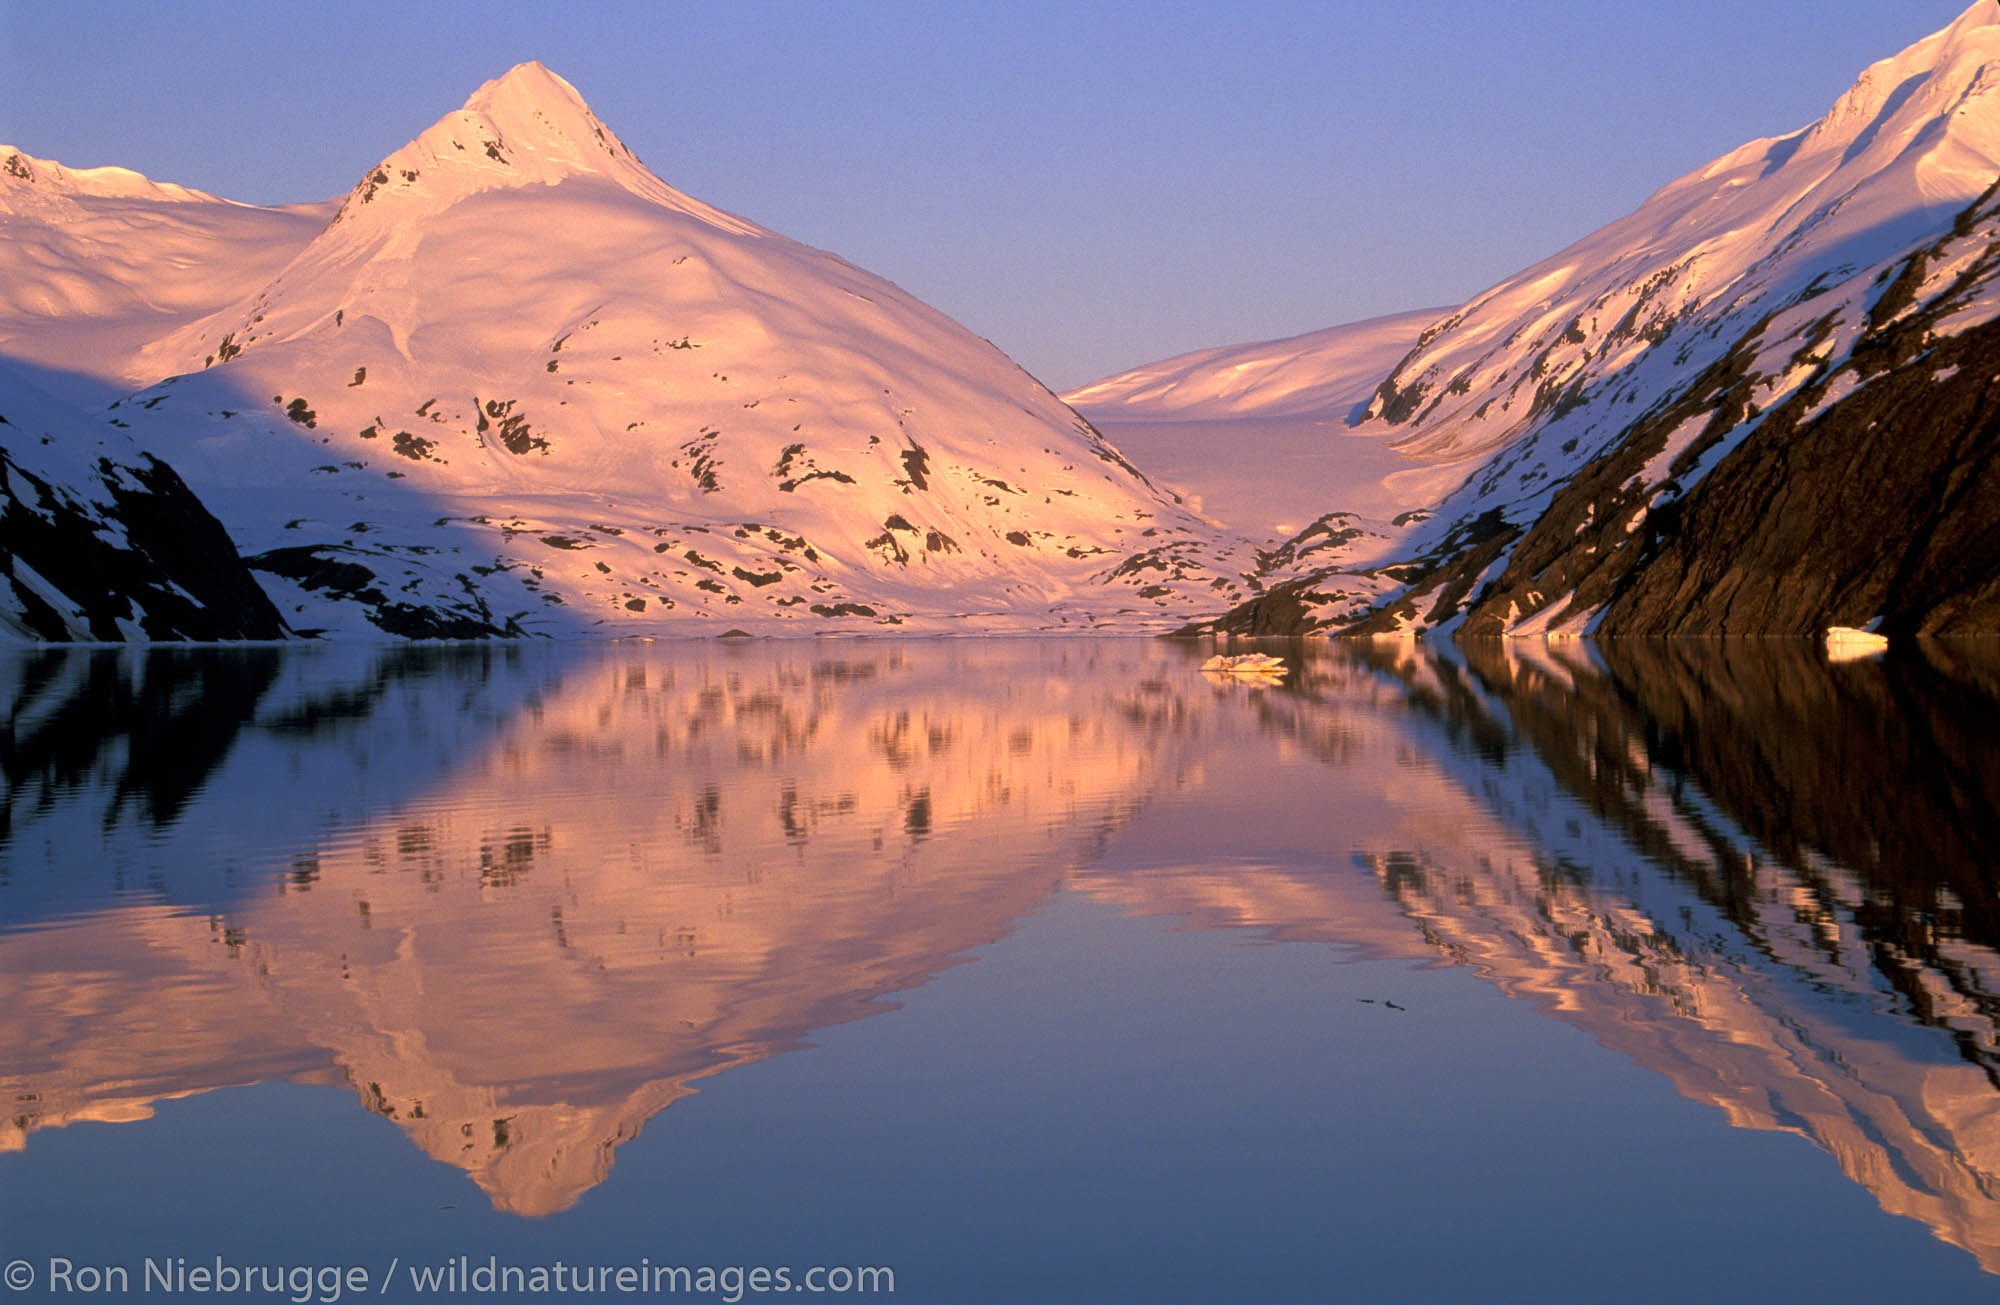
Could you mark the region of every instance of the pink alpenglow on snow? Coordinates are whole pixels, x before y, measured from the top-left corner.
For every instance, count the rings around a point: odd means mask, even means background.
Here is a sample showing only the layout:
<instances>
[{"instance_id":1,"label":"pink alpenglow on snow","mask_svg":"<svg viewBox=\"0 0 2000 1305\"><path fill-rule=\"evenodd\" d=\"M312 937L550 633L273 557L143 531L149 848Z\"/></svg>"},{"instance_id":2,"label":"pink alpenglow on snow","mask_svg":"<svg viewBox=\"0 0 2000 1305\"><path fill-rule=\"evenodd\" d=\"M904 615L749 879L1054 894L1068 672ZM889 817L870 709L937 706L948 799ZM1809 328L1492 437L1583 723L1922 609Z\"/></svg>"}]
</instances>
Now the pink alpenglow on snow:
<instances>
[{"instance_id":1,"label":"pink alpenglow on snow","mask_svg":"<svg viewBox=\"0 0 2000 1305\"><path fill-rule=\"evenodd\" d=\"M139 443L174 465L224 522L295 630L360 635L594 634L1119 628L1166 629L1253 592L1241 584L1248 550L1185 506L998 350L899 289L839 259L683 196L643 166L562 79L533 62L511 70L374 168L300 241L299 212L245 209L237 284L204 286L135 345L126 313L70 314L76 332L102 329L104 372L141 389L113 413ZM134 282L168 261L187 224L147 215L160 240L133 239Z\"/></svg>"}]
</instances>

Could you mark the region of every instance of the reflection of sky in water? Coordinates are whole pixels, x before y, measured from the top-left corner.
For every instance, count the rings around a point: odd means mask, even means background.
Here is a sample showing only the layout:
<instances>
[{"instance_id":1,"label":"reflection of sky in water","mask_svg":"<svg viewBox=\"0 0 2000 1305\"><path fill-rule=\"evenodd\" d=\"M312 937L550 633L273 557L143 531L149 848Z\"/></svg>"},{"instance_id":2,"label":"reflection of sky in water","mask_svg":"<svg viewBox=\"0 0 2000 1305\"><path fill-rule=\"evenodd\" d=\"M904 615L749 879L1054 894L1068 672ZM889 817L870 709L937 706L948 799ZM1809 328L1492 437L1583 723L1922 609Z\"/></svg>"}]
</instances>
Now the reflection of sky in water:
<instances>
[{"instance_id":1,"label":"reflection of sky in water","mask_svg":"<svg viewBox=\"0 0 2000 1305\"><path fill-rule=\"evenodd\" d=\"M57 1253L80 1237L223 1241L300 1258L309 1244L443 1249L654 1254L668 1215L684 1256L925 1264L950 1299L1018 1299L1055 1280L1072 1296L1172 1299L1347 1270L1371 1298L1436 1299L1396 1270L1413 1264L1488 1300L1551 1269L1607 1275L1662 1239L1719 1250L1737 1273L1909 1292L1910 1275L1975 1272L1880 1210L1906 1215L2000 1269L1991 832L2000 730L1978 666L1822 665L1803 647L1463 654L1313 648L1281 689L1208 685L1193 650L1150 642L1016 642L34 654L0 668L11 702L0 942L0 1087L16 1104L6 1130L10 1221ZM1813 1152L1718 1124L1810 1137L1852 1183Z\"/></svg>"}]
</instances>

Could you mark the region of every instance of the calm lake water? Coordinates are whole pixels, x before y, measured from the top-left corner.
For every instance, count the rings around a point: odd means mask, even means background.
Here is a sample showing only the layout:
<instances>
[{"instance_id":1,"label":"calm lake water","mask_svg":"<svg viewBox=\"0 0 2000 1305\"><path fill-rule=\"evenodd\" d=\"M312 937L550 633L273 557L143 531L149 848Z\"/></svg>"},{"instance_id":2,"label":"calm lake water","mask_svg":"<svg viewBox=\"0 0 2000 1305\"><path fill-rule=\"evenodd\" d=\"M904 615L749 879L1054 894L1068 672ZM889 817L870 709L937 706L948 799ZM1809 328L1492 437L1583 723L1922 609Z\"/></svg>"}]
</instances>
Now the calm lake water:
<instances>
[{"instance_id":1,"label":"calm lake water","mask_svg":"<svg viewBox=\"0 0 2000 1305\"><path fill-rule=\"evenodd\" d=\"M0 657L5 799L0 822L0 1256L15 1300L769 1299L885 1297L914 1302L1955 1301L2000 1297L2000 657L1956 646L1835 665L1806 643L1296 647L1281 686L1204 679L1196 649L1146 640L37 651Z\"/></svg>"}]
</instances>

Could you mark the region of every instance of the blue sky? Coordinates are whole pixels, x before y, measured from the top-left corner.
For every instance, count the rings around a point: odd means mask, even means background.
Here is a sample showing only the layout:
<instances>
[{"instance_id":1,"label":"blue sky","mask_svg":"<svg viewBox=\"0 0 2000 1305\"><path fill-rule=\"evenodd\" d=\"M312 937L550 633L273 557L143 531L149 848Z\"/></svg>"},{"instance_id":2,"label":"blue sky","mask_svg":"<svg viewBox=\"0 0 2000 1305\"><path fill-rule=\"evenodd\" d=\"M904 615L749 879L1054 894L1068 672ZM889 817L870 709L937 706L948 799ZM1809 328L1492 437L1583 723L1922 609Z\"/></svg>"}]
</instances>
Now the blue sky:
<instances>
[{"instance_id":1,"label":"blue sky","mask_svg":"<svg viewBox=\"0 0 2000 1305\"><path fill-rule=\"evenodd\" d=\"M887 276L967 324L1057 389L1193 348L1286 335L1407 308L1456 303L1637 205L1656 187L1752 137L1781 134L1817 118L1864 66L1951 22L1969 0L1835 0L1609 6L1598 3L1260 4L620 3L349 4L0 0L0 140L71 165L117 164L244 201L269 203L330 197L509 65L536 57L567 78L655 172L679 189Z\"/></svg>"}]
</instances>

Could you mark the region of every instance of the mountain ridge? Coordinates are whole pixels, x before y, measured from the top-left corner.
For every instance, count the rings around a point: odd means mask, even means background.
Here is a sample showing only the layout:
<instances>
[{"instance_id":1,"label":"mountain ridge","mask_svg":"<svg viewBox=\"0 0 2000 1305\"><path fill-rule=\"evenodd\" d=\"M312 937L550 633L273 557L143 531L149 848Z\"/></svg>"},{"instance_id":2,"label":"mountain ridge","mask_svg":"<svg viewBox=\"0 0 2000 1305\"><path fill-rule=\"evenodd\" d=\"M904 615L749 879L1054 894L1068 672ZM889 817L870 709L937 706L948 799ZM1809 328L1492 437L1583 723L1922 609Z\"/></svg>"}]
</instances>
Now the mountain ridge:
<instances>
[{"instance_id":1,"label":"mountain ridge","mask_svg":"<svg viewBox=\"0 0 2000 1305\"><path fill-rule=\"evenodd\" d=\"M1375 435L1415 465L1462 466L1472 473L1450 493L1406 501L1394 522L1350 510L1341 485L1327 486L1324 514L1265 554L1257 578L1267 592L1196 629L1273 633L1323 629L1369 634L1722 633L1810 633L1829 625L1886 620L1906 633L1994 628L1978 590L1931 596L1939 606L1909 609L1888 598L1892 563L1876 558L1805 606L1785 598L1737 607L1726 620L1691 594L1653 595L1650 615L1615 605L1681 519L1670 510L1726 460L1779 457L1794 423L1764 420L1786 402L1839 401L1878 373L1850 360L1852 350L1914 362L1925 343L1906 332L1892 342L1878 300L1897 285L1901 308L1930 311L1961 333L1995 313L1975 246L1994 232L1982 201L2000 166L2000 5L1981 0L1949 27L1870 67L1820 120L1788 135L1753 141L1664 186L1636 210L1485 292L1430 326L1383 380L1347 435ZM1904 412L1912 447L1945 460L1925 473L1982 486L1955 514L2000 512L1978 470L1994 435L1982 420L1947 437ZM1823 519L1815 532L1786 531L1789 552L1758 554L1777 570L1814 574L1818 538L1840 524ZM1932 538L1934 504L1922 501L1870 516L1893 540ZM1743 496L1727 512L1758 524L1769 505ZM1706 431L1713 401L1730 394L1729 421ZM1544 538L1531 565L1516 550L1539 526ZM1837 501L1837 483L1820 485L1799 501ZM1695 568L1724 584L1729 561ZM1959 386L1973 385L1977 360L1967 355ZM1922 274L1948 264L1966 282ZM1884 608L1850 611L1861 592ZM1586 573L1599 577L1586 593L1571 584Z\"/></svg>"}]
</instances>

